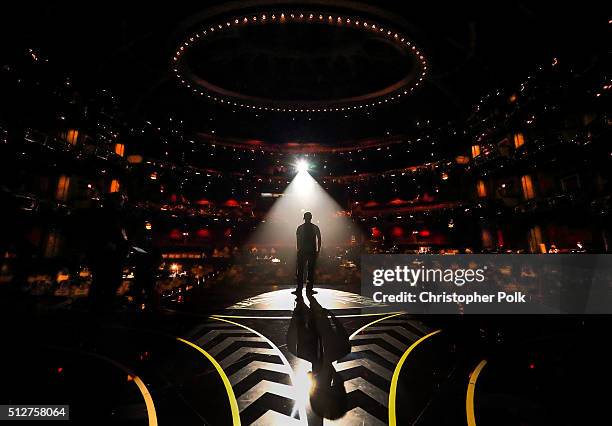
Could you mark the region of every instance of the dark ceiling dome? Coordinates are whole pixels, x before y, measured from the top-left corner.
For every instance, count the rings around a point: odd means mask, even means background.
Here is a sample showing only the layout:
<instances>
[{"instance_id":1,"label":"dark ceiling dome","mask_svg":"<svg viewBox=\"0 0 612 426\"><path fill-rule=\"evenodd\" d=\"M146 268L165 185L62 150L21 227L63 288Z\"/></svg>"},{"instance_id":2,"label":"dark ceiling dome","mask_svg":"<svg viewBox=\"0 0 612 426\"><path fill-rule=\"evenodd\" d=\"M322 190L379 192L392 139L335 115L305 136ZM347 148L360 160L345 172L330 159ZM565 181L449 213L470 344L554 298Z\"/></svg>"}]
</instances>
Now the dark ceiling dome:
<instances>
[{"instance_id":1,"label":"dark ceiling dome","mask_svg":"<svg viewBox=\"0 0 612 426\"><path fill-rule=\"evenodd\" d=\"M335 112L373 107L408 96L423 80L427 73L427 64L424 54L410 38L392 26L356 14L352 10L342 13L331 12L325 9L286 9L278 6L200 24L200 29L189 34L178 46L173 57L173 71L184 86L207 99L245 109L279 112Z\"/></svg>"}]
</instances>

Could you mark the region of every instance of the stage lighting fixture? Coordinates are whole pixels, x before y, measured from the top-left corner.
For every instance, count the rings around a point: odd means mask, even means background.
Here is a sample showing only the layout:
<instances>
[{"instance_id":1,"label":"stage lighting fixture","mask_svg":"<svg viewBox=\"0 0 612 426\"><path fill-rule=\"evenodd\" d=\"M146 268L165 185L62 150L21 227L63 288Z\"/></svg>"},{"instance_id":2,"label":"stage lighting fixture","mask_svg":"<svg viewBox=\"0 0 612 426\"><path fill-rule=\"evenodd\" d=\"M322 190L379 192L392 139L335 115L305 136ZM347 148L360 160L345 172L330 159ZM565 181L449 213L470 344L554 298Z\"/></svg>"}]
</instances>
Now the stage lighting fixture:
<instances>
[{"instance_id":1,"label":"stage lighting fixture","mask_svg":"<svg viewBox=\"0 0 612 426\"><path fill-rule=\"evenodd\" d=\"M296 165L296 169L298 173L302 173L307 172L309 168L309 164L307 161L303 160L299 160Z\"/></svg>"}]
</instances>

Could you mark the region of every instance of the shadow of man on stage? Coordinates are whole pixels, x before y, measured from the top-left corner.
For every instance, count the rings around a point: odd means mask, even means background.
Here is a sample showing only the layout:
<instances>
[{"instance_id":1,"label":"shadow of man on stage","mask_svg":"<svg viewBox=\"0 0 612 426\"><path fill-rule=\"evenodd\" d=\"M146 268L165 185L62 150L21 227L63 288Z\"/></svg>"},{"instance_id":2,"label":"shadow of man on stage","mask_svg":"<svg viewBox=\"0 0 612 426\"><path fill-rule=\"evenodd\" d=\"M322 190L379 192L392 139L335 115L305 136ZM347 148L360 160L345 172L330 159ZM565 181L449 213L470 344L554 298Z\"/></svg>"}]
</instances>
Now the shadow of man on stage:
<instances>
[{"instance_id":1,"label":"shadow of man on stage","mask_svg":"<svg viewBox=\"0 0 612 426\"><path fill-rule=\"evenodd\" d=\"M321 306L312 293L307 296L310 306L307 306L301 293L296 296L296 304L287 334L287 343L289 351L298 357L312 363L310 398L310 405L313 412L322 418L335 419L341 418L347 412L347 405L346 392L343 379L334 369L333 363L347 355L351 350L348 334L340 322L333 313Z\"/></svg>"}]
</instances>

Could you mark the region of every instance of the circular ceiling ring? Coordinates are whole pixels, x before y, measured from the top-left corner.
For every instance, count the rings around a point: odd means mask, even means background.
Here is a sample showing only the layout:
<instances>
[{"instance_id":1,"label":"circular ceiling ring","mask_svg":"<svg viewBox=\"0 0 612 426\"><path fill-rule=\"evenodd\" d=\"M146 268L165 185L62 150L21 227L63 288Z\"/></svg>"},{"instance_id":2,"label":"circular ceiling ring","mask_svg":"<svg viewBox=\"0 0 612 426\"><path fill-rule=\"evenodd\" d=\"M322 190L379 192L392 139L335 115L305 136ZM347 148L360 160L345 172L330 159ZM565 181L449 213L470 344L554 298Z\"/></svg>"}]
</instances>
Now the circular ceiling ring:
<instances>
[{"instance_id":1,"label":"circular ceiling ring","mask_svg":"<svg viewBox=\"0 0 612 426\"><path fill-rule=\"evenodd\" d=\"M213 102L244 110L295 113L312 113L341 112L367 109L399 100L413 92L422 82L427 74L428 64L423 52L408 37L387 25L347 13L332 13L322 9L314 10L280 8L274 11L254 11L214 22L200 24L200 29L187 36L175 50L172 59L172 71L181 85L195 94ZM184 58L193 47L220 34L248 26L279 25L290 25L294 23L332 26L338 28L352 28L383 39L392 43L413 59L418 68L408 72L400 79L379 90L354 96L320 100L290 100L250 95L222 87L203 78L195 73Z\"/></svg>"}]
</instances>

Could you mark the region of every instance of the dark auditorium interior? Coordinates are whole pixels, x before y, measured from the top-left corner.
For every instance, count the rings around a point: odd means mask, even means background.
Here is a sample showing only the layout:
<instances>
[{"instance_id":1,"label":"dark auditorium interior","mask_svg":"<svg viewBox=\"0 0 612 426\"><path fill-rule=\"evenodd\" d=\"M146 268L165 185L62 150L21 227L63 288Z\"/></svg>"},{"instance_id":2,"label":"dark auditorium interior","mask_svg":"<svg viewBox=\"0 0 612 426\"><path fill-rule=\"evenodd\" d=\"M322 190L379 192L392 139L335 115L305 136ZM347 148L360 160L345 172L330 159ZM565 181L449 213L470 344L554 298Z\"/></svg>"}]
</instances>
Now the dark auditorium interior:
<instances>
[{"instance_id":1,"label":"dark auditorium interior","mask_svg":"<svg viewBox=\"0 0 612 426\"><path fill-rule=\"evenodd\" d=\"M69 425L270 425L561 426L609 424L610 368L607 339L612 322L610 314L470 315L459 305L458 314L434 315L380 304L363 294L362 258L371 255L461 256L487 254L489 258L603 256L612 253L612 90L611 11L601 2L402 2L390 0L209 0L202 2L18 2L1 6L0 85L0 196L4 219L0 221L0 312L2 333L0 407L69 406ZM322 233L315 272L308 272L306 296L296 289L296 230L308 210ZM522 273L536 291L561 298L551 276Z\"/></svg>"}]
</instances>

